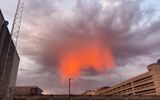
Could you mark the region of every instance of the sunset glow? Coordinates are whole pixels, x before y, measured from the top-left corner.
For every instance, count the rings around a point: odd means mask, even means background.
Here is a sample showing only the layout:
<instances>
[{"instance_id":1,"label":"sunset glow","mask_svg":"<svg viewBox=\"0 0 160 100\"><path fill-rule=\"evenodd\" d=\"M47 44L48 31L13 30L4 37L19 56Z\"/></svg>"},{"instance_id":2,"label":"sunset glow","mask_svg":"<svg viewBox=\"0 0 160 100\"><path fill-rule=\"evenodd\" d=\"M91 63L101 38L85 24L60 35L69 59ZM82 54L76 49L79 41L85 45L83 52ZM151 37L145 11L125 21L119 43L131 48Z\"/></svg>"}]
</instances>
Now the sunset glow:
<instances>
[{"instance_id":1,"label":"sunset glow","mask_svg":"<svg viewBox=\"0 0 160 100\"><path fill-rule=\"evenodd\" d=\"M86 44L82 44L78 43L76 44L80 46L79 47L75 47L69 49L71 50L67 50L64 54L62 54L60 61L60 69L61 79L63 80L70 77L74 78L78 77L81 71L86 69L91 68L99 72L103 71L105 68L109 69L115 66L113 55L110 49L103 45L102 44L102 43L96 41L92 42L94 41L88 43Z\"/></svg>"}]
</instances>

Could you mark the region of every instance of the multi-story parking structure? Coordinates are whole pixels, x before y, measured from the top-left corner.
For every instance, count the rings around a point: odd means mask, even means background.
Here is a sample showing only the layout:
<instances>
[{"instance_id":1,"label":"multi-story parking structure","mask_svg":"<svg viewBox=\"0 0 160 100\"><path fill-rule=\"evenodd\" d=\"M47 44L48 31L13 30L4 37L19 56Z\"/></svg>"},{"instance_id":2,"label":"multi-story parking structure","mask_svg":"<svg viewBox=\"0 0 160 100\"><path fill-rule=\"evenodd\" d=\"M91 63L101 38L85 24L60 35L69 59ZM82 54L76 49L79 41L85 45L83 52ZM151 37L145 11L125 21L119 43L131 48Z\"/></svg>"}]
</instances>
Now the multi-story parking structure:
<instances>
[{"instance_id":1,"label":"multi-story parking structure","mask_svg":"<svg viewBox=\"0 0 160 100\"><path fill-rule=\"evenodd\" d=\"M160 95L160 60L158 60L157 63L152 64L146 67L148 67L148 72L142 74L127 80L111 87L106 89L101 90L96 92L96 95Z\"/></svg>"}]
</instances>

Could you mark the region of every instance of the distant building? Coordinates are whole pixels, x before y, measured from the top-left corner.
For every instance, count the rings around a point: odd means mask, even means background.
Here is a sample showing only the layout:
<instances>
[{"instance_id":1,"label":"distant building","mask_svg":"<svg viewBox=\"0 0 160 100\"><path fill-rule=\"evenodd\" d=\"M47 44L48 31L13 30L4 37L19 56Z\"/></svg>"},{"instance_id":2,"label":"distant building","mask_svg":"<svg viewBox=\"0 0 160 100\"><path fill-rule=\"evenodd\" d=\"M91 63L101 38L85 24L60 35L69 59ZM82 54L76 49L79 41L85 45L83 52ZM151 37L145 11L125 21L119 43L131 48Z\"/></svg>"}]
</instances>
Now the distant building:
<instances>
[{"instance_id":1,"label":"distant building","mask_svg":"<svg viewBox=\"0 0 160 100\"><path fill-rule=\"evenodd\" d=\"M105 87L104 87L97 89L95 95L97 95L97 93L100 94L106 91L106 89L109 89L111 87L107 86Z\"/></svg>"},{"instance_id":2,"label":"distant building","mask_svg":"<svg viewBox=\"0 0 160 100\"><path fill-rule=\"evenodd\" d=\"M106 89L111 88L107 86L105 87L104 87L94 90L86 90L82 95L90 96L89 95L91 96L92 95L97 95L98 92L99 94L104 92Z\"/></svg>"},{"instance_id":3,"label":"distant building","mask_svg":"<svg viewBox=\"0 0 160 100\"><path fill-rule=\"evenodd\" d=\"M87 90L81 95L91 96L92 95L96 95L96 90Z\"/></svg>"},{"instance_id":4,"label":"distant building","mask_svg":"<svg viewBox=\"0 0 160 100\"><path fill-rule=\"evenodd\" d=\"M5 97L5 100L9 99L11 97L12 91L12 90L15 86L16 81L17 73L19 63L19 59L20 60L17 52L13 42L11 38L11 36L7 27L8 22L5 21L1 11L0 12L0 100L3 100ZM8 58L7 55L9 46L10 44L10 48Z\"/></svg>"},{"instance_id":5,"label":"distant building","mask_svg":"<svg viewBox=\"0 0 160 100\"><path fill-rule=\"evenodd\" d=\"M152 64L148 66L148 72L144 73L133 78L127 80L111 87L109 88L104 89L100 91L98 91L97 90L96 95L160 95L160 60L158 60L157 63Z\"/></svg>"},{"instance_id":6,"label":"distant building","mask_svg":"<svg viewBox=\"0 0 160 100\"><path fill-rule=\"evenodd\" d=\"M36 86L16 86L14 90L14 95L17 96L29 96L42 95L43 90Z\"/></svg>"}]
</instances>

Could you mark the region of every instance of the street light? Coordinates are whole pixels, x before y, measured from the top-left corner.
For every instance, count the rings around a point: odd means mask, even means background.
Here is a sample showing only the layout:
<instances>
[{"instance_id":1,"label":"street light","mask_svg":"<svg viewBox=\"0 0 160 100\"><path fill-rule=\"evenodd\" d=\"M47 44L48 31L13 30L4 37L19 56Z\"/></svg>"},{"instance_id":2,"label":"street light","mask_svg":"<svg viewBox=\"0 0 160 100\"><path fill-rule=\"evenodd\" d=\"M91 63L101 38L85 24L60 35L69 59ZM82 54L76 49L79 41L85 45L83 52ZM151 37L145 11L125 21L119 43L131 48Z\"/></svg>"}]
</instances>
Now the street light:
<instances>
[{"instance_id":1,"label":"street light","mask_svg":"<svg viewBox=\"0 0 160 100\"><path fill-rule=\"evenodd\" d=\"M69 78L69 100L70 100L71 88L71 80L74 80L71 78Z\"/></svg>"}]
</instances>

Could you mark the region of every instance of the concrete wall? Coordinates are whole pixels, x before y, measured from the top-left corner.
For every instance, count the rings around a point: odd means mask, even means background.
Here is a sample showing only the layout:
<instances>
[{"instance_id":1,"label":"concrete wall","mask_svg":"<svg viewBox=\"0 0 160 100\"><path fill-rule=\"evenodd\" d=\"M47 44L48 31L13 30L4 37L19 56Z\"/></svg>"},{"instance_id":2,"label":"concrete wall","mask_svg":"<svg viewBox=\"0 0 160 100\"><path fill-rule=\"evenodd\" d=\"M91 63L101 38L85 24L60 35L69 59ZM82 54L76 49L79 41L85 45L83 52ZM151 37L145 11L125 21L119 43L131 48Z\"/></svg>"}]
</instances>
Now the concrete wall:
<instances>
[{"instance_id":1,"label":"concrete wall","mask_svg":"<svg viewBox=\"0 0 160 100\"><path fill-rule=\"evenodd\" d=\"M15 49L14 55L13 58L14 56L13 63L11 73L11 74L10 80L9 87L15 87L15 84L17 79L16 75L17 77L18 68L20 59L17 52L16 51Z\"/></svg>"},{"instance_id":2,"label":"concrete wall","mask_svg":"<svg viewBox=\"0 0 160 100\"><path fill-rule=\"evenodd\" d=\"M5 67L6 55L7 50L8 42L7 43L9 36L8 34L5 34L9 32L7 28L8 27L3 25L1 28L3 29L0 31L0 96L1 98L4 97L4 96L7 92L7 90L9 82L9 77L7 77L11 75L7 75L10 73L5 73L4 70L9 71L10 71L10 68L7 68L11 65L7 64L6 65ZM1 13L0 15L2 15ZM1 17L2 19L2 16Z\"/></svg>"},{"instance_id":3,"label":"concrete wall","mask_svg":"<svg viewBox=\"0 0 160 100\"><path fill-rule=\"evenodd\" d=\"M0 25L1 26L0 35L0 100L2 100L7 96L9 99L9 95L6 94L9 94L9 88L10 86L14 86L16 81L17 72L19 63L19 57L16 51L16 49L14 45L12 39L11 41L11 36L9 31L7 27L7 22L6 24ZM1 12L0 13L0 24L4 23L4 19ZM10 45L10 51L8 57L7 56L8 51L9 47L9 43ZM5 59L9 58L8 59L8 60Z\"/></svg>"}]
</instances>

